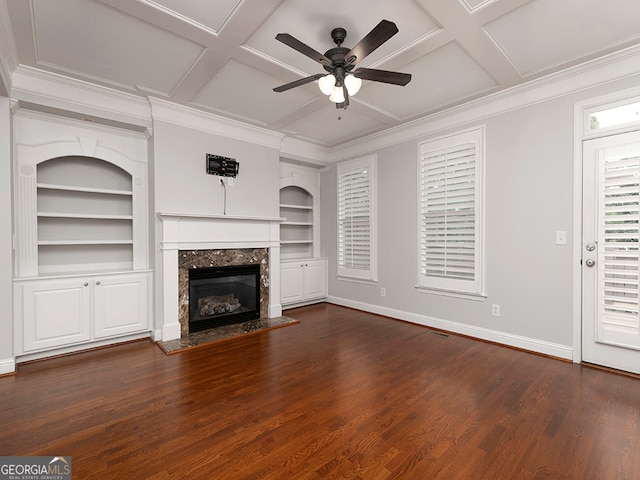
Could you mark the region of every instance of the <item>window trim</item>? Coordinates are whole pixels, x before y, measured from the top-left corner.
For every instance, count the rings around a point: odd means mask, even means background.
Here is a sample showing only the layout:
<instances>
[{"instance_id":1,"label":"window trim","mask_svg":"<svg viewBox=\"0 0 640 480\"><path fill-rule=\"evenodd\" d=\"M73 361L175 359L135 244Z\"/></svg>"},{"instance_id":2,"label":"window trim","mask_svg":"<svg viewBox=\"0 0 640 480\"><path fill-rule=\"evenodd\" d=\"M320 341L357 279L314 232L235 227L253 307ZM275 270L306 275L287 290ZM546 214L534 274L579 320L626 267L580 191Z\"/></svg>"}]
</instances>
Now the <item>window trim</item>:
<instances>
[{"instance_id":1,"label":"window trim","mask_svg":"<svg viewBox=\"0 0 640 480\"><path fill-rule=\"evenodd\" d=\"M370 282L378 282L377 253L377 172L377 154L372 154L365 156L339 163L336 170L336 256L337 276L342 279L355 281ZM342 171L359 167L364 165L369 171L369 181L370 191L369 200L370 204L369 213L370 226L369 239L369 270L360 270L341 266L339 253L340 249L340 190L339 179Z\"/></svg>"},{"instance_id":2,"label":"window trim","mask_svg":"<svg viewBox=\"0 0 640 480\"><path fill-rule=\"evenodd\" d=\"M592 138L611 135L619 133L623 133L632 130L637 130L640 125L640 118L632 121L622 122L609 126L597 128L592 128L591 123L591 116L604 111L620 107L636 104L640 101L640 96L635 89L635 95L616 96L616 100L612 100L612 95L606 96L606 100L601 101L591 105L583 110L583 130L586 137Z\"/></svg>"},{"instance_id":3,"label":"window trim","mask_svg":"<svg viewBox=\"0 0 640 480\"><path fill-rule=\"evenodd\" d=\"M479 300L486 298L485 285L485 274L484 270L485 258L484 238L485 234L485 210L485 126L481 125L442 136L418 142L417 149L417 278L416 290L422 292L468 299ZM474 281L453 280L449 278L439 279L422 275L422 192L421 188L422 176L422 161L425 153L448 146L454 146L471 141L476 143L475 156L475 208L474 245L475 249L474 266Z\"/></svg>"}]
</instances>

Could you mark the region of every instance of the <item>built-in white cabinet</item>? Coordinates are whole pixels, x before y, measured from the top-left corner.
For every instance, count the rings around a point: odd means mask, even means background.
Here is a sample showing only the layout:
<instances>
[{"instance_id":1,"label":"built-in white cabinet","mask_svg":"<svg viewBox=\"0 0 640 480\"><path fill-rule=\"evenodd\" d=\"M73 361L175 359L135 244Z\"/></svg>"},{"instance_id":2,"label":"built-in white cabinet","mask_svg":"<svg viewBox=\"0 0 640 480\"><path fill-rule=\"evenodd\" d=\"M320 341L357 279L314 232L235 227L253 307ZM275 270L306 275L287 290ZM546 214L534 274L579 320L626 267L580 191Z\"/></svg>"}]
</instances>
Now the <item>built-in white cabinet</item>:
<instances>
[{"instance_id":1,"label":"built-in white cabinet","mask_svg":"<svg viewBox=\"0 0 640 480\"><path fill-rule=\"evenodd\" d=\"M282 305L289 305L297 303L309 302L313 300L321 299L327 296L327 259L322 258L299 261L285 261L281 262L281 301Z\"/></svg>"},{"instance_id":2,"label":"built-in white cabinet","mask_svg":"<svg viewBox=\"0 0 640 480\"><path fill-rule=\"evenodd\" d=\"M23 337L19 352L31 352L89 341L91 337L90 321L91 313L91 292L89 287L84 285L84 281L76 279L53 279L45 282L41 281L32 281L16 285L16 292L19 301L15 302L16 312L21 313L22 325L21 333Z\"/></svg>"},{"instance_id":3,"label":"built-in white cabinet","mask_svg":"<svg viewBox=\"0 0 640 480\"><path fill-rule=\"evenodd\" d=\"M18 109L14 115L15 189L15 265L14 286L15 314L14 323L16 356L114 340L124 336L149 334L151 329L150 314L149 228L147 206L147 137L142 133Z\"/></svg>"},{"instance_id":4,"label":"built-in white cabinet","mask_svg":"<svg viewBox=\"0 0 640 480\"><path fill-rule=\"evenodd\" d=\"M283 162L281 166L280 197L280 216L284 219L280 225L281 263L281 305L288 306L321 300L327 296L328 287L327 270L327 259L320 257L320 172L318 168L299 165Z\"/></svg>"},{"instance_id":5,"label":"built-in white cabinet","mask_svg":"<svg viewBox=\"0 0 640 480\"><path fill-rule=\"evenodd\" d=\"M126 273L111 275L106 274L82 277L56 278L18 282L16 286L16 306L22 320L20 353L26 354L98 340L148 330L148 303L149 273Z\"/></svg>"}]
</instances>

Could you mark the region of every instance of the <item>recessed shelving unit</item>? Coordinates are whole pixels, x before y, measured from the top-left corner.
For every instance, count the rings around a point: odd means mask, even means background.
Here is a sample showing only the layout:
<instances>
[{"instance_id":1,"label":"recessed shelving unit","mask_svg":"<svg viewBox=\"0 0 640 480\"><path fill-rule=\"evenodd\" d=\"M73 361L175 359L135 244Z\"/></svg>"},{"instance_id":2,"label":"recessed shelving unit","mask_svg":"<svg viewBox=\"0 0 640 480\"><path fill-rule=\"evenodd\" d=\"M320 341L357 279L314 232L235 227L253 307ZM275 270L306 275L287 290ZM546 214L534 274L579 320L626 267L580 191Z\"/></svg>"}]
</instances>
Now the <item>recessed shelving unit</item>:
<instances>
[{"instance_id":1,"label":"recessed shelving unit","mask_svg":"<svg viewBox=\"0 0 640 480\"><path fill-rule=\"evenodd\" d=\"M128 172L111 163L94 158L68 156L56 158L37 164L37 240L39 273L44 274L90 271L97 269L130 270L133 264L133 200L132 177Z\"/></svg>"},{"instance_id":2,"label":"recessed shelving unit","mask_svg":"<svg viewBox=\"0 0 640 480\"><path fill-rule=\"evenodd\" d=\"M313 256L313 229L314 225L313 220L313 198L309 192L297 186L287 186L280 189L280 216L286 219L281 223L280 234L282 253L282 258L303 258Z\"/></svg>"}]
</instances>

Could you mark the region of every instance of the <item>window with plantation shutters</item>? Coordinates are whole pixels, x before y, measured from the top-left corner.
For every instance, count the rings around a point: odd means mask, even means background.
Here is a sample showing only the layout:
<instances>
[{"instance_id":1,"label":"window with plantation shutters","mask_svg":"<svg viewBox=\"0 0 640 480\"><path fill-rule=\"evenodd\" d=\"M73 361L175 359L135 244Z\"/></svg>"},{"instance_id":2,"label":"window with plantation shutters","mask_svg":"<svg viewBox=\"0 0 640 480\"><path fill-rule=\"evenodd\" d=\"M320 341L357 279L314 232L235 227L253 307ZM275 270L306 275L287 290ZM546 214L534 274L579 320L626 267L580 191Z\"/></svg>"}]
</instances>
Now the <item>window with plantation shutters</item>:
<instances>
[{"instance_id":1,"label":"window with plantation shutters","mask_svg":"<svg viewBox=\"0 0 640 480\"><path fill-rule=\"evenodd\" d=\"M633 333L637 334L640 329L638 312L639 266L639 248L640 232L639 228L640 208L639 198L640 192L640 157L610 156L601 165L600 206L599 238L602 246L600 250L601 300L600 322L604 330Z\"/></svg>"},{"instance_id":2,"label":"window with plantation shutters","mask_svg":"<svg viewBox=\"0 0 640 480\"><path fill-rule=\"evenodd\" d=\"M483 129L476 129L444 138L421 143L419 149L419 265L418 286L426 288L476 295L483 295L482 266L482 215Z\"/></svg>"},{"instance_id":3,"label":"window with plantation shutters","mask_svg":"<svg viewBox=\"0 0 640 480\"><path fill-rule=\"evenodd\" d=\"M338 275L365 280L376 280L375 247L375 155L340 164L337 169L338 185L338 213Z\"/></svg>"}]
</instances>

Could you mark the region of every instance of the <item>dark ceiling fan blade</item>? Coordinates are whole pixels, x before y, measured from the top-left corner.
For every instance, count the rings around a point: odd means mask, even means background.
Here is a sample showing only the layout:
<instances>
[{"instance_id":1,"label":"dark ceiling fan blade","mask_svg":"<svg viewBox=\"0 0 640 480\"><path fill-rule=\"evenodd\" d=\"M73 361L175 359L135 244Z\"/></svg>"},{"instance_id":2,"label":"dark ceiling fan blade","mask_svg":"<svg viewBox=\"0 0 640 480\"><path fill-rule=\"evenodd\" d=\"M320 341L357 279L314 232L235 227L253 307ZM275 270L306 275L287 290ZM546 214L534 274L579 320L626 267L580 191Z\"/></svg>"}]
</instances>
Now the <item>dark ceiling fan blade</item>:
<instances>
[{"instance_id":1,"label":"dark ceiling fan blade","mask_svg":"<svg viewBox=\"0 0 640 480\"><path fill-rule=\"evenodd\" d=\"M389 71L376 69L360 68L353 72L354 76L366 80L374 81L404 86L408 84L412 78L411 74Z\"/></svg>"},{"instance_id":2,"label":"dark ceiling fan blade","mask_svg":"<svg viewBox=\"0 0 640 480\"><path fill-rule=\"evenodd\" d=\"M323 65L329 66L332 64L331 60L321 53L315 50L297 39L289 34L285 33L278 33L275 38L279 41L303 54L308 57L317 62Z\"/></svg>"},{"instance_id":3,"label":"dark ceiling fan blade","mask_svg":"<svg viewBox=\"0 0 640 480\"><path fill-rule=\"evenodd\" d=\"M394 22L383 20L375 27L354 47L345 55L346 63L349 64L354 64L360 61L388 40L399 31Z\"/></svg>"},{"instance_id":4,"label":"dark ceiling fan blade","mask_svg":"<svg viewBox=\"0 0 640 480\"><path fill-rule=\"evenodd\" d=\"M314 75L297 80L274 88L273 89L274 92L283 92L290 89L312 82L326 75L327 74L320 73Z\"/></svg>"}]
</instances>

